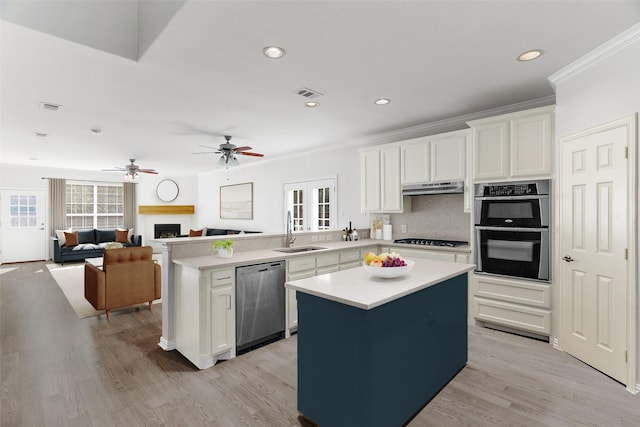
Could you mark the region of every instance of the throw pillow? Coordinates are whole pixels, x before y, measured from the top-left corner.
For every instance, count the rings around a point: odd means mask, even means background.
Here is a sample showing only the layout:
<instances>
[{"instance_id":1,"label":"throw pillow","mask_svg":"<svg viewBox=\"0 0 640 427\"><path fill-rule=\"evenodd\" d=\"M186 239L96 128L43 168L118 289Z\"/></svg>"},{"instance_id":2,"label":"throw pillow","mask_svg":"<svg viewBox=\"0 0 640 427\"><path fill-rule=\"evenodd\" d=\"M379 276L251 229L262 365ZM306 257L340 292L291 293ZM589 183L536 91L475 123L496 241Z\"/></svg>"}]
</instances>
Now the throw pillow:
<instances>
[{"instance_id":1,"label":"throw pillow","mask_svg":"<svg viewBox=\"0 0 640 427\"><path fill-rule=\"evenodd\" d=\"M71 247L79 245L78 244L78 231L73 231L75 232L64 232L65 238L65 244L67 247Z\"/></svg>"},{"instance_id":2,"label":"throw pillow","mask_svg":"<svg viewBox=\"0 0 640 427\"><path fill-rule=\"evenodd\" d=\"M189 232L189 237L201 237L203 233L203 231L202 229L198 230L192 230L192 228Z\"/></svg>"},{"instance_id":3,"label":"throw pillow","mask_svg":"<svg viewBox=\"0 0 640 427\"><path fill-rule=\"evenodd\" d=\"M65 232L71 232L71 229L67 229L69 230L55 230L56 237L58 238L58 242L60 247L64 246L66 242L65 236Z\"/></svg>"},{"instance_id":4,"label":"throw pillow","mask_svg":"<svg viewBox=\"0 0 640 427\"><path fill-rule=\"evenodd\" d=\"M132 240L133 230L134 232L133 228L128 229L124 228L117 228L116 231L127 231L127 241L124 243L133 243Z\"/></svg>"},{"instance_id":5,"label":"throw pillow","mask_svg":"<svg viewBox=\"0 0 640 427\"><path fill-rule=\"evenodd\" d=\"M118 229L115 231L116 235L116 242L123 243L129 243L128 234L128 230L122 230Z\"/></svg>"}]
</instances>

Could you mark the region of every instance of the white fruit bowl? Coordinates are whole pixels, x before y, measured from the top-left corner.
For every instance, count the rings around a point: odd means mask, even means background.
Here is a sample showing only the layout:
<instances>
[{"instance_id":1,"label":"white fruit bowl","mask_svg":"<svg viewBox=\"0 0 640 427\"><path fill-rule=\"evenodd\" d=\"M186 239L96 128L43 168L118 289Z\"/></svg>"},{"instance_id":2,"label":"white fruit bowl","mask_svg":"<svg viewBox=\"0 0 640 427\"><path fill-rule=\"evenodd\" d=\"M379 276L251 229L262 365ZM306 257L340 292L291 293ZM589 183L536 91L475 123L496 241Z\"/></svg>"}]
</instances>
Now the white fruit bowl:
<instances>
[{"instance_id":1,"label":"white fruit bowl","mask_svg":"<svg viewBox=\"0 0 640 427\"><path fill-rule=\"evenodd\" d=\"M363 261L363 267L367 273L374 277L385 278L395 278L403 276L409 273L414 265L414 261L405 259L406 266L398 267L374 267L367 265Z\"/></svg>"}]
</instances>

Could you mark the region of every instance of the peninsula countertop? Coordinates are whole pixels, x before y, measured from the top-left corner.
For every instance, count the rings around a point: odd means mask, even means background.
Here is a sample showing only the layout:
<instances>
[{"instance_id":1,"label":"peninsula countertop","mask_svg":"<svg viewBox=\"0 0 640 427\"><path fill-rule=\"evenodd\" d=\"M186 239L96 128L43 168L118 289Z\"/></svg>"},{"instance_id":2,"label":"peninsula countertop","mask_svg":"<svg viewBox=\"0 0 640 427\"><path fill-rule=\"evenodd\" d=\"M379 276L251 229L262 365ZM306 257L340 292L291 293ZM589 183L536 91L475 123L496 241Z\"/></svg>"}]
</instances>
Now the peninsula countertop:
<instances>
[{"instance_id":1,"label":"peninsula countertop","mask_svg":"<svg viewBox=\"0 0 640 427\"><path fill-rule=\"evenodd\" d=\"M304 279L286 282L285 287L301 292L362 309L369 310L464 273L474 269L475 265L431 260L416 259L412 270L405 276L392 279L384 279L370 276L362 267L345 270Z\"/></svg>"},{"instance_id":2,"label":"peninsula countertop","mask_svg":"<svg viewBox=\"0 0 640 427\"><path fill-rule=\"evenodd\" d=\"M305 245L295 245L291 248L309 246L321 247L322 249L307 252L295 253L284 253L280 252L276 249L263 249L240 251L234 251L234 255L229 258L221 258L216 255L208 255L177 259L172 260L174 263L180 265L201 270L205 269L223 267L235 267L285 259L285 260L312 255L316 255L333 251L337 251L353 249L359 249L378 245L390 247L402 254L402 249L416 249L434 251L442 251L458 253L470 253L469 245L455 248L433 247L426 247L418 245L402 244L396 244L391 241L378 240L372 239L363 239L354 242L334 241L327 241L315 242ZM206 238L190 238L194 241ZM170 239L172 240L186 240L187 239Z\"/></svg>"}]
</instances>

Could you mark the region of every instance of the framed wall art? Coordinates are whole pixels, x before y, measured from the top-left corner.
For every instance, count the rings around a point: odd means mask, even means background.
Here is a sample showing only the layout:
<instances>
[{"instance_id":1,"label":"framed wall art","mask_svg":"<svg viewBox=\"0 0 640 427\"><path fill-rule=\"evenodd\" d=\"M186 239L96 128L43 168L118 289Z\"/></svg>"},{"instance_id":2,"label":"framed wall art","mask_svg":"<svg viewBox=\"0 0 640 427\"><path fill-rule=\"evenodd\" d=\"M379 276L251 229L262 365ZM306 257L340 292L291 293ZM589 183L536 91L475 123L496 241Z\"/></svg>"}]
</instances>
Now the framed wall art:
<instances>
[{"instance_id":1,"label":"framed wall art","mask_svg":"<svg viewBox=\"0 0 640 427\"><path fill-rule=\"evenodd\" d=\"M253 182L224 186L220 186L220 219L253 219Z\"/></svg>"}]
</instances>

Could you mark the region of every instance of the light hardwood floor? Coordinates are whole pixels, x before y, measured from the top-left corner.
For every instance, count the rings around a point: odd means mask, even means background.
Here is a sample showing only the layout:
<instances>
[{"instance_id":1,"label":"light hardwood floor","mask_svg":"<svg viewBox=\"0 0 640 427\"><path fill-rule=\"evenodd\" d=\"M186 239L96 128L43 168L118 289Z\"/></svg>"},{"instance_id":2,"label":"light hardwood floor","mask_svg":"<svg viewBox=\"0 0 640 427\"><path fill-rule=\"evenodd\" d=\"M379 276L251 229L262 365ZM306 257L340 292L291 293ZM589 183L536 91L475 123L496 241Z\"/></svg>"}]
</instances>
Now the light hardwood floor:
<instances>
[{"instance_id":1,"label":"light hardwood floor","mask_svg":"<svg viewBox=\"0 0 640 427\"><path fill-rule=\"evenodd\" d=\"M139 426L158 425L203 426L293 426L306 425L296 415L296 338L283 340L202 371L198 370L176 351L164 352L157 345L161 332L161 311L158 305L151 313L144 308L113 312L111 322L102 316L79 320L42 262L21 264L18 269L0 275L0 420L2 426ZM552 349L549 344L483 328L471 328L469 336L469 363L411 422L409 426L640 426L640 397L627 393L624 387L568 355Z\"/></svg>"}]
</instances>

